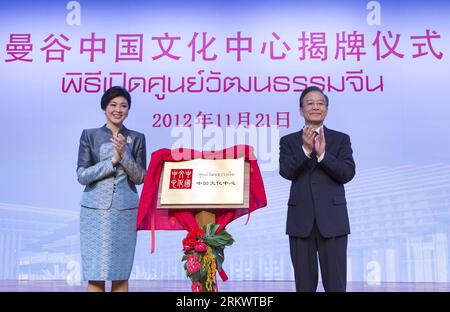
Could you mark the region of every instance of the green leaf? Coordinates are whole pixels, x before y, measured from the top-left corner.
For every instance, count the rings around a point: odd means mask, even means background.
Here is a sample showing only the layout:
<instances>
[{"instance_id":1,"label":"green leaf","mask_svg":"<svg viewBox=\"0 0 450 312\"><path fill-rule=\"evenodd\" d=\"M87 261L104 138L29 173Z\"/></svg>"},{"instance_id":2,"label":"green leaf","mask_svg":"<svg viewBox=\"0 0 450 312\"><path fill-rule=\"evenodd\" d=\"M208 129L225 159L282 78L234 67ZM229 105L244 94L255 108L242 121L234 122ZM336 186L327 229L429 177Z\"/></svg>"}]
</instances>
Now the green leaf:
<instances>
[{"instance_id":1,"label":"green leaf","mask_svg":"<svg viewBox=\"0 0 450 312\"><path fill-rule=\"evenodd\" d=\"M223 249L217 248L213 248L212 250L213 256L214 254L215 259L217 262L217 267L219 271L221 270L223 261L224 261L224 253Z\"/></svg>"},{"instance_id":2,"label":"green leaf","mask_svg":"<svg viewBox=\"0 0 450 312\"><path fill-rule=\"evenodd\" d=\"M191 275L191 279L194 280L200 280L200 272L198 271L196 272Z\"/></svg>"},{"instance_id":3,"label":"green leaf","mask_svg":"<svg viewBox=\"0 0 450 312\"><path fill-rule=\"evenodd\" d=\"M206 270L203 270L201 266L200 268L200 272L199 270L200 274L200 279L202 279L206 276L207 272L207 267Z\"/></svg>"},{"instance_id":4,"label":"green leaf","mask_svg":"<svg viewBox=\"0 0 450 312\"><path fill-rule=\"evenodd\" d=\"M213 224L211 230L211 235L215 235L215 233L220 226L220 224Z\"/></svg>"},{"instance_id":5,"label":"green leaf","mask_svg":"<svg viewBox=\"0 0 450 312\"><path fill-rule=\"evenodd\" d=\"M211 230L214 225L215 224L210 223L206 225L205 232L205 236L209 237L210 236L214 233L211 233Z\"/></svg>"},{"instance_id":6,"label":"green leaf","mask_svg":"<svg viewBox=\"0 0 450 312\"><path fill-rule=\"evenodd\" d=\"M209 236L208 235L210 224L207 224L202 227L205 233L205 236Z\"/></svg>"},{"instance_id":7,"label":"green leaf","mask_svg":"<svg viewBox=\"0 0 450 312\"><path fill-rule=\"evenodd\" d=\"M217 224L209 223L203 227L203 229L205 232L205 236L207 237L211 237L215 235L215 232L219 227L221 225Z\"/></svg>"}]
</instances>

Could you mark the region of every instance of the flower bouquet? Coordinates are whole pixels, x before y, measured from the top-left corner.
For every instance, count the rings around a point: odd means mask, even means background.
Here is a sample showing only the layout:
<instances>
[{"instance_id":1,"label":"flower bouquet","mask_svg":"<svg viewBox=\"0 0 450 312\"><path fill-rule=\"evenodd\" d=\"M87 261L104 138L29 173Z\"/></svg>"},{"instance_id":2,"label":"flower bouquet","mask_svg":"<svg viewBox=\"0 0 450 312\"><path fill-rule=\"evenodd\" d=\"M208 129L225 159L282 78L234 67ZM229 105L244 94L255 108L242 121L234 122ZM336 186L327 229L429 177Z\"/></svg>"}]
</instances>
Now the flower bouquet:
<instances>
[{"instance_id":1,"label":"flower bouquet","mask_svg":"<svg viewBox=\"0 0 450 312\"><path fill-rule=\"evenodd\" d=\"M225 229L216 234L216 232L220 225L211 223L199 228L191 230L183 241L183 249L184 253L182 261L185 261L184 266L187 276L191 279L193 292L212 292L217 291L216 273L221 271L224 258L224 248L233 244L234 240L230 234Z\"/></svg>"}]
</instances>

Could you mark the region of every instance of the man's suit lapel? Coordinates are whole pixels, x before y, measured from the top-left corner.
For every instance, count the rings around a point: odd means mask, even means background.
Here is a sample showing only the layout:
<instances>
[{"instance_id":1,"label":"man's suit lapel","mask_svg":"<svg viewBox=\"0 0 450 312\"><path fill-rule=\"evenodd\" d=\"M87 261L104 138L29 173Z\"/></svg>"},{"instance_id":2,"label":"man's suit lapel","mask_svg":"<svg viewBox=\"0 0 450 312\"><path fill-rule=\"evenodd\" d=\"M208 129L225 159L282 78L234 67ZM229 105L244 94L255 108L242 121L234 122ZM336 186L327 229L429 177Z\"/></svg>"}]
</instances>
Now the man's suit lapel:
<instances>
[{"instance_id":1,"label":"man's suit lapel","mask_svg":"<svg viewBox=\"0 0 450 312\"><path fill-rule=\"evenodd\" d=\"M302 146L303 144L302 138L303 130L300 130L296 136L294 137L295 139L295 148L298 150L299 149L303 152Z\"/></svg>"},{"instance_id":2,"label":"man's suit lapel","mask_svg":"<svg viewBox=\"0 0 450 312\"><path fill-rule=\"evenodd\" d=\"M330 149L334 143L334 137L333 132L329 130L329 129L324 126L323 128L324 130L325 140L326 148L324 149L329 150L331 150Z\"/></svg>"}]
</instances>

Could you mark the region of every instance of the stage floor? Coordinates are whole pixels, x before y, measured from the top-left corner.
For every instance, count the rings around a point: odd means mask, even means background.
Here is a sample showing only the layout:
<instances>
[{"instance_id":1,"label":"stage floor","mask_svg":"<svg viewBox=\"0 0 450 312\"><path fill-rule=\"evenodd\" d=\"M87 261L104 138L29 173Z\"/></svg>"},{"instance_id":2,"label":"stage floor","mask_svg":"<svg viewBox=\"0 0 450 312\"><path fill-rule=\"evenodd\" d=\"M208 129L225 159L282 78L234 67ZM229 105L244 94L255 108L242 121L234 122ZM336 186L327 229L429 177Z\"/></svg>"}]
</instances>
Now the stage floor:
<instances>
[{"instance_id":1,"label":"stage floor","mask_svg":"<svg viewBox=\"0 0 450 312\"><path fill-rule=\"evenodd\" d=\"M2 280L0 283L0 292L82 292L86 290L86 284L84 281L79 285L70 285L65 281L56 280L40 281ZM347 286L347 291L352 292L450 292L450 283L381 283L378 285L369 285L364 282L350 282ZM291 292L295 291L295 286L293 281L228 281L224 283L219 281L219 291L224 292ZM190 292L190 281L162 281L132 280L130 283L130 292ZM320 284L317 290L320 292L324 290ZM108 282L107 286L109 289L110 285Z\"/></svg>"}]
</instances>

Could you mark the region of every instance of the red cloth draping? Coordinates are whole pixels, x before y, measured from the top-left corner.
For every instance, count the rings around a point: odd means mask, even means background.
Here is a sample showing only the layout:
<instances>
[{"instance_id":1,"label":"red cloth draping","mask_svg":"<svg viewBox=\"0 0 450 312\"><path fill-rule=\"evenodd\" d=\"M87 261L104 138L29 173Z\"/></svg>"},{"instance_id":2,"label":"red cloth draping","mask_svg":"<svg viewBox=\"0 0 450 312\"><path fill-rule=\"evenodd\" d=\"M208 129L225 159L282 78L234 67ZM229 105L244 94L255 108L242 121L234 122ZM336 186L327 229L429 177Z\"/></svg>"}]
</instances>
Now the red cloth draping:
<instances>
[{"instance_id":1,"label":"red cloth draping","mask_svg":"<svg viewBox=\"0 0 450 312\"><path fill-rule=\"evenodd\" d=\"M196 150L183 148L172 150L164 148L153 152L141 194L136 227L137 230L152 230L152 241L151 252L154 253L154 234L155 230L185 230L189 231L197 227L195 216L198 210L189 210L157 209L158 190L163 163L166 161L181 161L190 160L198 158L207 159L224 159L245 157L250 163L250 184L249 209L221 209L215 211L216 217L216 224L221 224L217 231L220 232L228 224L234 220L259 208L267 206L267 201L263 182L256 158L253 153L253 147L246 145L238 145L219 151L205 151L201 152Z\"/></svg>"}]
</instances>

